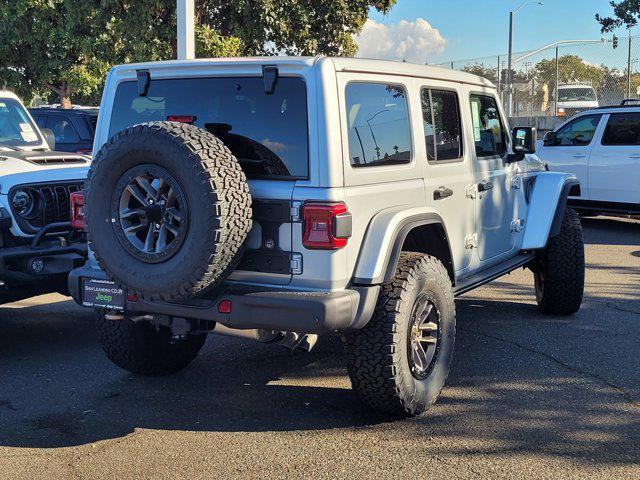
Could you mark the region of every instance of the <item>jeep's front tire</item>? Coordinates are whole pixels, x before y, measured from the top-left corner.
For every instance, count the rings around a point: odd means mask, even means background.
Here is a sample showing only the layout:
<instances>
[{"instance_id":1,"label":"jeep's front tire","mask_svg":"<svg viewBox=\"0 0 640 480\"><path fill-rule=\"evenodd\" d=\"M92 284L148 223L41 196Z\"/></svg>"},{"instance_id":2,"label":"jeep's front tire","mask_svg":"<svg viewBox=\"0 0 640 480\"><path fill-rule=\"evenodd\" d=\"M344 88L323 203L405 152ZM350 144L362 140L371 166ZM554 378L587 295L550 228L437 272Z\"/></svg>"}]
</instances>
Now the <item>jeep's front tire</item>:
<instances>
[{"instance_id":1,"label":"jeep's front tire","mask_svg":"<svg viewBox=\"0 0 640 480\"><path fill-rule=\"evenodd\" d=\"M541 311L548 314L561 315L569 315L577 312L580 308L583 298L585 274L585 264L584 243L582 229L578 213L574 209L566 208L564 214L559 234L550 239L546 249L537 254L533 270L535 282L536 300Z\"/></svg>"},{"instance_id":2,"label":"jeep's front tire","mask_svg":"<svg viewBox=\"0 0 640 480\"><path fill-rule=\"evenodd\" d=\"M356 394L367 407L379 412L396 416L412 416L419 415L435 402L443 387L448 374L454 348L455 334L455 308L451 283L446 270L440 261L433 257L418 253L402 252L394 279L382 287L373 317L363 329L346 335L345 340L349 375Z\"/></svg>"},{"instance_id":3,"label":"jeep's front tire","mask_svg":"<svg viewBox=\"0 0 640 480\"><path fill-rule=\"evenodd\" d=\"M108 358L118 366L133 373L150 376L158 376L172 374L185 368L195 359L205 342L207 334L191 334L184 336L174 336L168 327L157 327L147 321L133 321L127 316L121 320L107 320L103 312L97 312L96 325L99 341Z\"/></svg>"}]
</instances>

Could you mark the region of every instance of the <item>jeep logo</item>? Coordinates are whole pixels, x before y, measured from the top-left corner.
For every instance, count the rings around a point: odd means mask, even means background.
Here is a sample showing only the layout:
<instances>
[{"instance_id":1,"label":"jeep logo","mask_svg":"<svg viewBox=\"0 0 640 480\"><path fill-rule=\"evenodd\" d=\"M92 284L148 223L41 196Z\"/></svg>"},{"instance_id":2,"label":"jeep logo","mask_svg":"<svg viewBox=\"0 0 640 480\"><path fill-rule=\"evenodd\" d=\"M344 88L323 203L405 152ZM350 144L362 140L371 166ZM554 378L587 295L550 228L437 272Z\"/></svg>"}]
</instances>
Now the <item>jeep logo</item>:
<instances>
[{"instance_id":1,"label":"jeep logo","mask_svg":"<svg viewBox=\"0 0 640 480\"><path fill-rule=\"evenodd\" d=\"M96 294L96 300L104 301L107 302L111 302L113 298L111 295L106 295L101 293L97 293L99 294Z\"/></svg>"}]
</instances>

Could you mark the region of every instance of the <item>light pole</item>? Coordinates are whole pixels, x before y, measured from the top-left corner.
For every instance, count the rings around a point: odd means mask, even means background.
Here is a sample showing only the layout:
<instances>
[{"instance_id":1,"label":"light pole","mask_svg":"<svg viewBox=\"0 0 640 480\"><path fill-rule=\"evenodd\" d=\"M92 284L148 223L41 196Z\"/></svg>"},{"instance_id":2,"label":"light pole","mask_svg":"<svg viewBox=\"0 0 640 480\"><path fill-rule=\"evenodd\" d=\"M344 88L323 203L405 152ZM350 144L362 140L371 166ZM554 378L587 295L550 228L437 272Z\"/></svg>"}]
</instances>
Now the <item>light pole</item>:
<instances>
[{"instance_id":1,"label":"light pole","mask_svg":"<svg viewBox=\"0 0 640 480\"><path fill-rule=\"evenodd\" d=\"M535 3L542 6L545 3L533 0L527 0L517 8L509 13L509 44L508 55L507 78L508 106L508 115L511 116L513 109L512 94L513 96L512 88L513 78L512 74L513 62L513 41L514 19L517 12L530 3Z\"/></svg>"},{"instance_id":2,"label":"light pole","mask_svg":"<svg viewBox=\"0 0 640 480\"><path fill-rule=\"evenodd\" d=\"M194 38L195 16L194 0L177 0L177 58L180 60L189 60L195 58L195 43Z\"/></svg>"}]
</instances>

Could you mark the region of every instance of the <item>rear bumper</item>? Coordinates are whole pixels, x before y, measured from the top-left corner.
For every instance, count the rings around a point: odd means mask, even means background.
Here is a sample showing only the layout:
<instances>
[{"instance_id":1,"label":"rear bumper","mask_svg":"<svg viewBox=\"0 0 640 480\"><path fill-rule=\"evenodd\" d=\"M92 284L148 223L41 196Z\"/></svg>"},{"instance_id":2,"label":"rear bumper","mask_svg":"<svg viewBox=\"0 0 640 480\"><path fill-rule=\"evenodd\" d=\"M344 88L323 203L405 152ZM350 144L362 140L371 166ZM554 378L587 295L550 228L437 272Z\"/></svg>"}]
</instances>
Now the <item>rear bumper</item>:
<instances>
[{"instance_id":1,"label":"rear bumper","mask_svg":"<svg viewBox=\"0 0 640 480\"><path fill-rule=\"evenodd\" d=\"M370 319L374 310L380 287L357 287L336 291L294 291L279 289L263 289L229 284L202 297L175 302L147 301L140 299L134 302L126 300L125 311L130 314L154 314L216 322L233 329L261 329L307 333L318 333L343 332L362 328ZM82 282L84 278L108 280L106 274L101 270L89 268L85 266L72 271L69 276L69 290L71 295L78 304L82 305ZM231 314L218 313L218 304L224 300L231 301Z\"/></svg>"}]
</instances>

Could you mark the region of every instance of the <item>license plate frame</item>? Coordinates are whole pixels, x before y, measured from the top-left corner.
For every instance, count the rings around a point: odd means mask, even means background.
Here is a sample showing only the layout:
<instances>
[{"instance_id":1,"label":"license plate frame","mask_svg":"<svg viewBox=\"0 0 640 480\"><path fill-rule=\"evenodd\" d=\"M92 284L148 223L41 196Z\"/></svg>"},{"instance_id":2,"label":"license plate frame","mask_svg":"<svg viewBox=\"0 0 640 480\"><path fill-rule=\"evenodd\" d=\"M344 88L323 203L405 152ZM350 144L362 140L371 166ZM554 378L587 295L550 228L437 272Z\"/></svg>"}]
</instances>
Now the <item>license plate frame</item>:
<instances>
[{"instance_id":1,"label":"license plate frame","mask_svg":"<svg viewBox=\"0 0 640 480\"><path fill-rule=\"evenodd\" d=\"M126 293L124 289L117 287L113 281L107 280L88 278L84 278L82 282L82 305L94 308L101 308L113 310L125 310Z\"/></svg>"}]
</instances>

